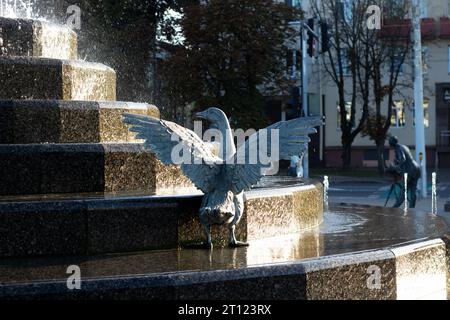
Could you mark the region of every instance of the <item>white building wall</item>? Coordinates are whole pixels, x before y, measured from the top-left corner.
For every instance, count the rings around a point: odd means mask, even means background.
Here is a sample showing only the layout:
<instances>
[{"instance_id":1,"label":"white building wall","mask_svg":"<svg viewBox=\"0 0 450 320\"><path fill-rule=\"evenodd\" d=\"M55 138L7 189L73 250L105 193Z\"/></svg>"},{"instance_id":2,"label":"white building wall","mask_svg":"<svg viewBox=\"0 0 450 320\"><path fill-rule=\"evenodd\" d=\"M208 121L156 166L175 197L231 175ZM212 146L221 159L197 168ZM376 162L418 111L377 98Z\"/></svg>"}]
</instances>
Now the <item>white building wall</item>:
<instances>
[{"instance_id":1,"label":"white building wall","mask_svg":"<svg viewBox=\"0 0 450 320\"><path fill-rule=\"evenodd\" d=\"M436 145L436 131L435 127L436 119L436 114L435 110L436 104L435 87L436 83L450 82L449 63L449 52L450 40L437 39L432 41L423 41L423 45L428 47L428 55L426 61L428 68L428 72L424 77L424 97L429 98L429 118L430 124L426 131L426 143L428 147L432 147ZM318 79L317 65L310 67L310 72L312 69L309 94L317 94L319 85L317 84L320 80L325 97L326 131L326 147L342 147L340 130L338 127L338 113L337 109L338 97L337 87L334 84L327 76L324 70L320 79ZM399 137L401 142L411 146L415 145L415 138L413 122L413 112L412 108L406 108L406 126L398 128L391 128L390 133ZM429 17L434 17L437 24L440 17L449 12L449 5L448 1L442 0L433 0L428 3L428 13ZM410 88L402 89L402 96L409 97L413 97L412 79L411 70L405 65L404 80L410 80ZM374 143L368 139L358 135L353 145L355 147L373 147ZM361 110L357 110L357 115L361 115ZM309 0L303 1L309 4ZM311 16L307 12L306 17Z\"/></svg>"}]
</instances>

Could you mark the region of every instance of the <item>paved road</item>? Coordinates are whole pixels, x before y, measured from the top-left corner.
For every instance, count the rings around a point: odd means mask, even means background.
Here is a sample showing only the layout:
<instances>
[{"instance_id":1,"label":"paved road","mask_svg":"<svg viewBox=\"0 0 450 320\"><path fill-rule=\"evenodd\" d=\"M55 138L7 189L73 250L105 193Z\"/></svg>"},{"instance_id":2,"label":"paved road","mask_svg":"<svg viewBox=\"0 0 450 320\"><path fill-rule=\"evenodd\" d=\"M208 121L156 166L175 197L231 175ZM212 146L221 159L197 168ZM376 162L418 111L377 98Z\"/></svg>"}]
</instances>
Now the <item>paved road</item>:
<instances>
[{"instance_id":1,"label":"paved road","mask_svg":"<svg viewBox=\"0 0 450 320\"><path fill-rule=\"evenodd\" d=\"M330 177L329 201L335 203L353 203L380 206L384 206L391 186L391 181L388 179L375 179L367 180L355 178L339 177ZM438 200L438 215L442 216L450 226L450 213L445 213L444 208L445 202L450 199L450 181L445 180L443 181L439 181L437 186ZM417 205L418 210L431 211L431 195L425 199L419 199ZM393 206L394 201L393 196L387 206ZM431 194L431 184L429 188Z\"/></svg>"}]
</instances>

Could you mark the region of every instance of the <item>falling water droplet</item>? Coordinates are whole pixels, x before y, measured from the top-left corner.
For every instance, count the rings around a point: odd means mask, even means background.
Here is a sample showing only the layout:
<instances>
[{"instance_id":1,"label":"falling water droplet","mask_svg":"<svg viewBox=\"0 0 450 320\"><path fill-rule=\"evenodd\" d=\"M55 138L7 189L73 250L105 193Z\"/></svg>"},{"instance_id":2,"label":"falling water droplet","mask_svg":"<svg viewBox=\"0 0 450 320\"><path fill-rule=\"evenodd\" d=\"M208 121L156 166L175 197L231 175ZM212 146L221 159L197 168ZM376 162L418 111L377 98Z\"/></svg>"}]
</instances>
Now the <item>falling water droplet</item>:
<instances>
[{"instance_id":1,"label":"falling water droplet","mask_svg":"<svg viewBox=\"0 0 450 320\"><path fill-rule=\"evenodd\" d=\"M328 190L329 192L329 180L328 176L324 176L324 180L323 182L324 188L323 193L324 191L323 199L324 197L324 210L327 212L329 209Z\"/></svg>"},{"instance_id":2,"label":"falling water droplet","mask_svg":"<svg viewBox=\"0 0 450 320\"><path fill-rule=\"evenodd\" d=\"M438 211L437 206L437 176L436 172L433 172L432 177L432 206L431 211L433 215L437 215Z\"/></svg>"},{"instance_id":3,"label":"falling water droplet","mask_svg":"<svg viewBox=\"0 0 450 320\"><path fill-rule=\"evenodd\" d=\"M404 209L405 215L408 211L408 173L405 173L404 176Z\"/></svg>"}]
</instances>

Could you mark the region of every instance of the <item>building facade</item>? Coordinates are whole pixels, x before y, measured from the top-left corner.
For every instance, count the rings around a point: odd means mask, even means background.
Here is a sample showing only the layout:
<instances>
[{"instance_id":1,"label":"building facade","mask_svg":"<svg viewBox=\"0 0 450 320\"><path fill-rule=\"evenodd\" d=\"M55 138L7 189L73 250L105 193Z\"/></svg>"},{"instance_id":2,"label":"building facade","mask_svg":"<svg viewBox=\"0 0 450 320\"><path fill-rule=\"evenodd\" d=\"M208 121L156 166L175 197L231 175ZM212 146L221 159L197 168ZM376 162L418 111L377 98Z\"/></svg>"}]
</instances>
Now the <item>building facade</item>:
<instances>
[{"instance_id":1,"label":"building facade","mask_svg":"<svg viewBox=\"0 0 450 320\"><path fill-rule=\"evenodd\" d=\"M422 18L422 33L424 84L424 110L427 153L427 166L432 167L450 167L450 0L422 0L420 9ZM320 58L311 60L308 56L308 70L310 79L308 89L310 115L324 115L326 119L326 125L320 133L319 141L313 141L311 153L315 160L313 164L322 164L329 167L340 167L342 163L341 156L342 152L341 133L339 122L338 97L338 91L336 86L327 75ZM401 143L406 144L414 151L415 147L415 132L414 117L412 52L402 67L400 78L401 88L395 98L390 134L398 137ZM377 167L377 155L375 143L368 138L358 135L354 141L352 153L352 167ZM312 16L310 0L301 1L287 1L291 5L301 6L305 13L305 18ZM343 7L351 8L351 0L335 0L342 3ZM280 108L283 112L287 101L292 100L292 96L284 99ZM395 22L407 26L411 20L406 17L405 21ZM357 120L363 112L357 107ZM386 156L391 156L386 142ZM383 28L388 28L383 24ZM320 0L311 0L315 2Z\"/></svg>"}]
</instances>

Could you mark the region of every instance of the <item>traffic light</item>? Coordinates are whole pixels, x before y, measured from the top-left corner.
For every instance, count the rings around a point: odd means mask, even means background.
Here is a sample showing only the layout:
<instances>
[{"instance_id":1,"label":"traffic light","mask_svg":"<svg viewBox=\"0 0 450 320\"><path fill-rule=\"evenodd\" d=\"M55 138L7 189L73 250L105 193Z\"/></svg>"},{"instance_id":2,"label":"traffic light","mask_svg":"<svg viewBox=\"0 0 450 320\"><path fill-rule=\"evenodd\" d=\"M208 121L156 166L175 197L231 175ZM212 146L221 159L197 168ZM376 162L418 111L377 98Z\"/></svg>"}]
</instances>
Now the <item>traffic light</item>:
<instances>
[{"instance_id":1,"label":"traffic light","mask_svg":"<svg viewBox=\"0 0 450 320\"><path fill-rule=\"evenodd\" d=\"M327 23L326 22L322 22L320 23L321 35L321 53L325 53L329 51L329 27Z\"/></svg>"},{"instance_id":2,"label":"traffic light","mask_svg":"<svg viewBox=\"0 0 450 320\"><path fill-rule=\"evenodd\" d=\"M313 57L315 54L315 41L314 36L311 32L307 31L307 52L310 57ZM315 23L315 19L311 18L309 18L307 23L308 27L312 30L314 30Z\"/></svg>"}]
</instances>

